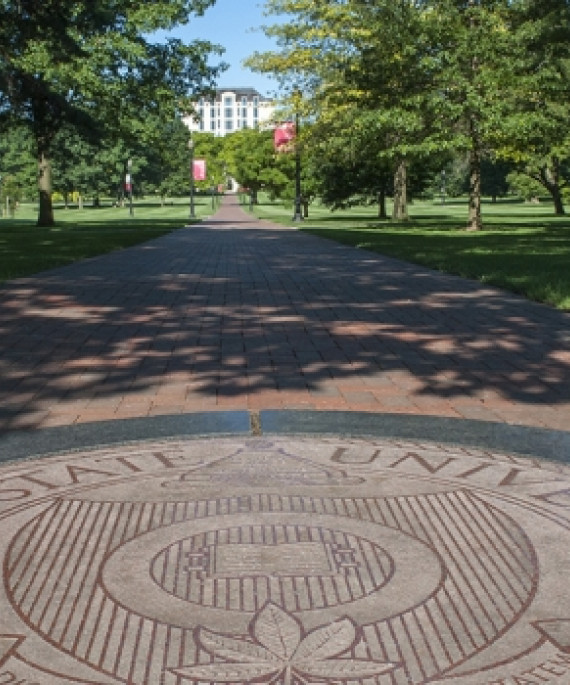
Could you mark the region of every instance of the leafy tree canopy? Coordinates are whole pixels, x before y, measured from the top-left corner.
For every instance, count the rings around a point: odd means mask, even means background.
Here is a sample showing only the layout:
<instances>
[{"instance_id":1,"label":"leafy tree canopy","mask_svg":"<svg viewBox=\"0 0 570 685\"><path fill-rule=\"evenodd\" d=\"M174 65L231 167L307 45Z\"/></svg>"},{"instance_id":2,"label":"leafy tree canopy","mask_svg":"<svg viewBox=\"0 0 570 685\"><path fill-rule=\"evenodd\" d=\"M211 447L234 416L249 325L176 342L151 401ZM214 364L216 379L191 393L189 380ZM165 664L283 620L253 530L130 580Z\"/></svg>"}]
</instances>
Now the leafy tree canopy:
<instances>
[{"instance_id":1,"label":"leafy tree canopy","mask_svg":"<svg viewBox=\"0 0 570 685\"><path fill-rule=\"evenodd\" d=\"M54 138L64 125L70 125L87 137L94 139L111 130L118 136L130 136L131 140L151 139L158 120L172 119L177 112L191 110L191 102L197 93L211 87L219 69L207 65L209 54L219 49L202 40L188 45L170 38L161 44L151 42L149 36L155 31L188 22L192 14L200 14L216 0L140 0L134 3L129 0L101 0L97 2L70 0L0 0L0 128L15 120L25 123L33 133L39 166L40 188L40 225L53 223L50 196L51 184L50 159Z\"/></svg>"},{"instance_id":2,"label":"leafy tree canopy","mask_svg":"<svg viewBox=\"0 0 570 685\"><path fill-rule=\"evenodd\" d=\"M224 139L224 157L226 161L228 173L237 180L239 184L252 192L253 202L257 202L257 192L263 187L272 197L282 197L287 195L288 187L292 184L294 176L294 155L274 152L273 135L272 131L266 131L255 129L244 129L235 132Z\"/></svg>"},{"instance_id":3,"label":"leafy tree canopy","mask_svg":"<svg viewBox=\"0 0 570 685\"><path fill-rule=\"evenodd\" d=\"M569 4L567 0L549 0L539 3L528 0L348 0L267 0L267 14L279 16L280 21L265 30L279 42L277 51L252 55L248 63L257 70L278 76L284 85L303 88L306 115L331 130L331 149L341 136L349 149L364 120L373 129L377 148L361 148L367 165L382 159L394 168L394 188L405 189L407 169L445 153L460 152L469 155L469 228L481 228L482 173L486 160L519 158L553 195L559 194L562 170L561 157L568 156L568 112ZM398 199L405 219L405 197ZM339 120L344 122L344 135L337 125Z\"/></svg>"}]
</instances>

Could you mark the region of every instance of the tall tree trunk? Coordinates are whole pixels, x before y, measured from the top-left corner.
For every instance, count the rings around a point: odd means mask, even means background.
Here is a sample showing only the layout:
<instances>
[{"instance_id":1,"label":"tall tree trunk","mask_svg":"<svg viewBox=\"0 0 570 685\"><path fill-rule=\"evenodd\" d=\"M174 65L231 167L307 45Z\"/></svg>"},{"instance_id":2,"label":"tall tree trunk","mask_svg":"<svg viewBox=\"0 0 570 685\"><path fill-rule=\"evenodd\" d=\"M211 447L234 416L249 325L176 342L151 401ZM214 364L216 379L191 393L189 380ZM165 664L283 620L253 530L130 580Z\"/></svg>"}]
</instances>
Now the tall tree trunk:
<instances>
[{"instance_id":1,"label":"tall tree trunk","mask_svg":"<svg viewBox=\"0 0 570 685\"><path fill-rule=\"evenodd\" d=\"M543 184L551 195L553 200L555 215L560 216L566 215L560 186L560 164L558 159L555 157L551 160L551 164L542 168L540 174Z\"/></svg>"},{"instance_id":2,"label":"tall tree trunk","mask_svg":"<svg viewBox=\"0 0 570 685\"><path fill-rule=\"evenodd\" d=\"M555 185L551 190L551 192L554 204L555 211L555 215L560 216L565 215L565 210L561 191L559 185Z\"/></svg>"},{"instance_id":3,"label":"tall tree trunk","mask_svg":"<svg viewBox=\"0 0 570 685\"><path fill-rule=\"evenodd\" d=\"M481 230L483 226L482 222L481 203L481 142L478 127L477 115L471 111L468 120L471 145L469 156L469 205L467 229L472 231ZM479 0L469 0L468 5L470 10L469 27L474 39L476 38L479 22L474 10L479 4ZM476 75L480 67L478 56L473 56L471 63L472 79L472 86L476 81Z\"/></svg>"},{"instance_id":4,"label":"tall tree trunk","mask_svg":"<svg viewBox=\"0 0 570 685\"><path fill-rule=\"evenodd\" d=\"M383 187L378 193L378 219L387 219L386 202L386 192Z\"/></svg>"},{"instance_id":5,"label":"tall tree trunk","mask_svg":"<svg viewBox=\"0 0 570 685\"><path fill-rule=\"evenodd\" d=\"M38 156L38 166L39 178L38 182L39 190L39 213L37 222L37 226L54 226L54 217L52 201L52 184L51 163L45 151L41 151Z\"/></svg>"},{"instance_id":6,"label":"tall tree trunk","mask_svg":"<svg viewBox=\"0 0 570 685\"><path fill-rule=\"evenodd\" d=\"M481 164L480 145L476 129L476 124L473 117L470 122L471 136L472 143L469 158L469 195L468 230L481 230L483 226L482 224L481 201Z\"/></svg>"},{"instance_id":7,"label":"tall tree trunk","mask_svg":"<svg viewBox=\"0 0 570 685\"><path fill-rule=\"evenodd\" d=\"M392 217L395 220L403 221L408 219L407 206L407 164L405 160L400 160L396 169L394 177L394 201Z\"/></svg>"}]
</instances>

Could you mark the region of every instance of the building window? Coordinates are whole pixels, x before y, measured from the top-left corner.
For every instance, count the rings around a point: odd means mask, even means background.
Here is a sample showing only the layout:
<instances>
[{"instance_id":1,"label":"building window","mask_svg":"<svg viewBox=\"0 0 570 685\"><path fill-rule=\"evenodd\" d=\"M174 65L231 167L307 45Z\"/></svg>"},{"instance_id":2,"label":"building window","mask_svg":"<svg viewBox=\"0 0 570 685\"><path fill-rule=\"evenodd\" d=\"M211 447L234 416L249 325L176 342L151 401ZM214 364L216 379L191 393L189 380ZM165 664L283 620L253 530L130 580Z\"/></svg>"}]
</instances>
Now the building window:
<instances>
[{"instance_id":1,"label":"building window","mask_svg":"<svg viewBox=\"0 0 570 685\"><path fill-rule=\"evenodd\" d=\"M227 96L225 97L224 98L224 103L225 117L228 118L233 117L234 106L234 102L232 97Z\"/></svg>"}]
</instances>

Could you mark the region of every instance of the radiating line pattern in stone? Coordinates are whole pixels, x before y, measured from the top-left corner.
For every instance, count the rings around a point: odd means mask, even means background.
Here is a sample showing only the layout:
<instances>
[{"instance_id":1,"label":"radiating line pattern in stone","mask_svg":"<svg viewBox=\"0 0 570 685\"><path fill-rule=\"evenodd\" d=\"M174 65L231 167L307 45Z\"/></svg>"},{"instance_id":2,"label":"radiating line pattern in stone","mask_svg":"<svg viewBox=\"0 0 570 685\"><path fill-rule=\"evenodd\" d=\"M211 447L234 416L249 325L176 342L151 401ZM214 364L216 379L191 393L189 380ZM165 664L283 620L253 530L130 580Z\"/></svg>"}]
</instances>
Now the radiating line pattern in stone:
<instances>
[{"instance_id":1,"label":"radiating line pattern in stone","mask_svg":"<svg viewBox=\"0 0 570 685\"><path fill-rule=\"evenodd\" d=\"M149 503L103 502L59 499L15 534L6 559L8 591L11 602L26 623L56 647L118 679L142 685L160 682L163 673L180 665L199 662L201 658L192 627L185 628L155 619L141 596L139 606L124 606L106 590L101 580L105 564L127 544L145 544L145 536L183 523L188 534L150 558L144 571L149 582L181 597L189 605L210 603L227 611L245 612L249 620L268 601L302 618L303 613L344 605L348 609L364 595L389 590L393 573L390 550L382 545L384 530L421 541L442 563L441 580L432 593L416 606L401 606L396 613L361 626L371 658L401 664L392 674L378 677L379 684L422 683L449 670L485 648L516 621L531 600L537 584L537 566L533 548L522 529L511 518L466 489L442 493L381 498L334 498L292 497L264 494L199 501ZM289 555L298 544L300 553L321 549L314 567L292 572L288 560L262 562L280 542ZM248 511L282 520L281 525L218 526L218 520L231 513L245 516ZM374 526L375 539L342 530L350 521ZM236 560L246 546L252 547L250 575ZM191 534L198 522L209 523L209 533ZM180 589L180 578L186 577L186 589ZM328 521L328 526L319 526L319 519ZM205 626L219 631L223 626Z\"/></svg>"}]
</instances>

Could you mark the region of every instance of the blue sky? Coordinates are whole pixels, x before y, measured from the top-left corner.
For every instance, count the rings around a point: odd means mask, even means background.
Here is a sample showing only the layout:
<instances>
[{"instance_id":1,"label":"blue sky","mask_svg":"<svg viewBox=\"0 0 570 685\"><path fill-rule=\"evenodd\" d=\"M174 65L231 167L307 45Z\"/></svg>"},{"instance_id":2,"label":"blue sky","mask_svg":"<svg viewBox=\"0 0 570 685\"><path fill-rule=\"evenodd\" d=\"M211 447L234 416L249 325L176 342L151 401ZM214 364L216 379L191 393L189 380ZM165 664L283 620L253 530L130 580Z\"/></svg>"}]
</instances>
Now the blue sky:
<instances>
[{"instance_id":1,"label":"blue sky","mask_svg":"<svg viewBox=\"0 0 570 685\"><path fill-rule=\"evenodd\" d=\"M216 0L215 4L205 12L203 17L191 16L189 23L167 34L188 41L198 38L220 44L227 50L222 58L231 67L219 77L218 83L219 87L253 87L265 95L273 95L277 90L278 86L275 80L267 76L253 72L240 64L243 60L257 50L263 51L273 49L275 44L267 38L259 28L263 24L275 23L273 18L263 16L263 2L259 0Z\"/></svg>"}]
</instances>

